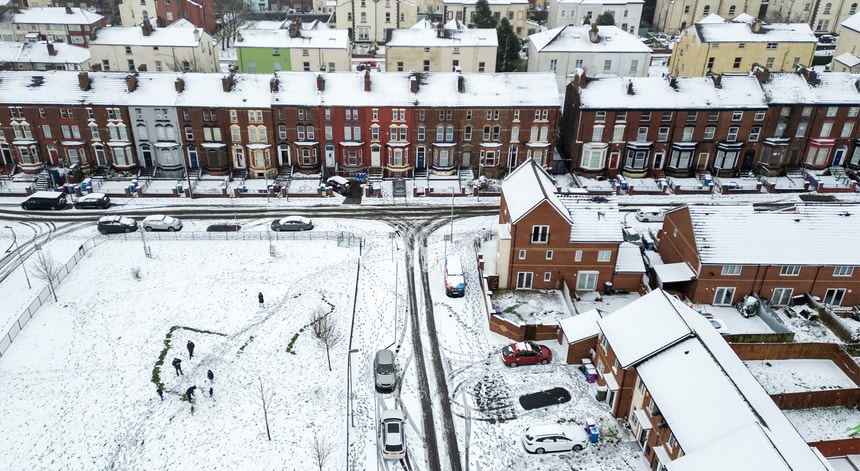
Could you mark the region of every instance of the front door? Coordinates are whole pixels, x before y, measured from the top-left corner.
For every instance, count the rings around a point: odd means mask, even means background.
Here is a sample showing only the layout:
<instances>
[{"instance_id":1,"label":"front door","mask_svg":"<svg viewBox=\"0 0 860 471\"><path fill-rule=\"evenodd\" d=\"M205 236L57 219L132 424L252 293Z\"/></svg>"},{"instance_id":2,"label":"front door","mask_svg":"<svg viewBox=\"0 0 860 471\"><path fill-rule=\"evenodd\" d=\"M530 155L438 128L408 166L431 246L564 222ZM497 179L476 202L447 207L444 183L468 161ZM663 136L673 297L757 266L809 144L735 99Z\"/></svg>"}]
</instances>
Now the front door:
<instances>
[{"instance_id":1,"label":"front door","mask_svg":"<svg viewBox=\"0 0 860 471\"><path fill-rule=\"evenodd\" d=\"M292 165L291 162L291 158L289 146L285 144L281 144L278 149L278 166L288 166Z\"/></svg>"},{"instance_id":2,"label":"front door","mask_svg":"<svg viewBox=\"0 0 860 471\"><path fill-rule=\"evenodd\" d=\"M470 151L464 151L462 155L462 167L465 168L469 168L470 166L470 155L471 155Z\"/></svg>"},{"instance_id":3,"label":"front door","mask_svg":"<svg viewBox=\"0 0 860 471\"><path fill-rule=\"evenodd\" d=\"M371 147L371 167L381 167L381 154L380 150L381 150L380 146L375 145Z\"/></svg>"},{"instance_id":4,"label":"front door","mask_svg":"<svg viewBox=\"0 0 860 471\"><path fill-rule=\"evenodd\" d=\"M425 151L424 147L418 147L417 151L416 160L416 167L419 169L424 169L425 167Z\"/></svg>"},{"instance_id":5,"label":"front door","mask_svg":"<svg viewBox=\"0 0 860 471\"><path fill-rule=\"evenodd\" d=\"M190 168L197 168L198 166L198 156L196 148L197 147L191 146L188 149L188 153Z\"/></svg>"},{"instance_id":6,"label":"front door","mask_svg":"<svg viewBox=\"0 0 860 471\"><path fill-rule=\"evenodd\" d=\"M835 151L833 161L833 166L842 166L842 162L846 152L846 148L842 147Z\"/></svg>"},{"instance_id":7,"label":"front door","mask_svg":"<svg viewBox=\"0 0 860 471\"><path fill-rule=\"evenodd\" d=\"M96 159L97 166L106 166L107 162L106 157L103 146L97 145L93 147Z\"/></svg>"},{"instance_id":8,"label":"front door","mask_svg":"<svg viewBox=\"0 0 860 471\"><path fill-rule=\"evenodd\" d=\"M145 168L149 168L153 166L152 163L152 154L151 150L149 146L142 146L141 152Z\"/></svg>"},{"instance_id":9,"label":"front door","mask_svg":"<svg viewBox=\"0 0 860 471\"><path fill-rule=\"evenodd\" d=\"M330 144L326 144L325 149L325 164L327 168L335 168L335 155L334 146Z\"/></svg>"}]
</instances>

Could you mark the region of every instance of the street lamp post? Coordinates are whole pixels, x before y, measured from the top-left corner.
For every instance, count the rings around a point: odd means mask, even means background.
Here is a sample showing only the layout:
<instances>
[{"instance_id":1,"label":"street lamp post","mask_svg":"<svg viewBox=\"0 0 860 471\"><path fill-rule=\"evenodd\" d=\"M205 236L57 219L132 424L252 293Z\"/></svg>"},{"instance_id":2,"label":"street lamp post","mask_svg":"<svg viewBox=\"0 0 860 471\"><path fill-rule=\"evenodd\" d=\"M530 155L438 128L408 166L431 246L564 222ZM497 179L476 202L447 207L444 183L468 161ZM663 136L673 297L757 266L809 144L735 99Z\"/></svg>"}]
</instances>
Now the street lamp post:
<instances>
[{"instance_id":1,"label":"street lamp post","mask_svg":"<svg viewBox=\"0 0 860 471\"><path fill-rule=\"evenodd\" d=\"M26 280L28 285L28 289L32 289L32 286L28 276L23 258L21 254L19 246L17 243L17 238L13 228L10 226L3 226L12 232L13 237L13 241L17 254L19 258L22 269L24 272ZM7 249L7 254L9 251Z\"/></svg>"},{"instance_id":2,"label":"street lamp post","mask_svg":"<svg viewBox=\"0 0 860 471\"><path fill-rule=\"evenodd\" d=\"M352 375L351 358L352 354L358 352L360 349L351 349L348 353L348 391L349 411L351 423L352 427L354 427L354 411L353 404L352 381Z\"/></svg>"}]
</instances>

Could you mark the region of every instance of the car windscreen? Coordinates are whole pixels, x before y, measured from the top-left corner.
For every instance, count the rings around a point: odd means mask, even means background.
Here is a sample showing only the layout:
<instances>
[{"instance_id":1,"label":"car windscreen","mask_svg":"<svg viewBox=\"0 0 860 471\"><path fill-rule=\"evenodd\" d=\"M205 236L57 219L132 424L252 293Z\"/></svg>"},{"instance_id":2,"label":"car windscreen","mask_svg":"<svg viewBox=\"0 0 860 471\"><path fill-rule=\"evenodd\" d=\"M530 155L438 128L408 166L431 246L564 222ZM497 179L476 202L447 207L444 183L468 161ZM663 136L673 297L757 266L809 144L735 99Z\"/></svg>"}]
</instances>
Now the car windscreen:
<instances>
[{"instance_id":1,"label":"car windscreen","mask_svg":"<svg viewBox=\"0 0 860 471\"><path fill-rule=\"evenodd\" d=\"M377 373L386 375L389 374L393 374L394 372L394 364L389 364L381 363L377 365Z\"/></svg>"}]
</instances>

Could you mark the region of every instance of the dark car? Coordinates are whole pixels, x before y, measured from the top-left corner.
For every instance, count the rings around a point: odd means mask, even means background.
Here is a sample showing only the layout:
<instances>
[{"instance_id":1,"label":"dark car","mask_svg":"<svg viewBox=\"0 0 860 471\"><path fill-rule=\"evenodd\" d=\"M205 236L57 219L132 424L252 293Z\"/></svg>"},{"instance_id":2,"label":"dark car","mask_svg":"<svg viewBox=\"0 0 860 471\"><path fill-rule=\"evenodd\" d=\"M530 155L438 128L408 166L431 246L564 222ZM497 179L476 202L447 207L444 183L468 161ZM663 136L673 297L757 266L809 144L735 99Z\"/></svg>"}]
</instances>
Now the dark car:
<instances>
[{"instance_id":1,"label":"dark car","mask_svg":"<svg viewBox=\"0 0 860 471\"><path fill-rule=\"evenodd\" d=\"M299 216L288 216L284 218L274 220L271 224L271 229L275 231L300 231L311 230L314 226L311 219Z\"/></svg>"},{"instance_id":2,"label":"dark car","mask_svg":"<svg viewBox=\"0 0 860 471\"><path fill-rule=\"evenodd\" d=\"M378 69L378 65L376 61L364 61L360 62L357 66L357 71L362 71L367 70Z\"/></svg>"},{"instance_id":3,"label":"dark car","mask_svg":"<svg viewBox=\"0 0 860 471\"><path fill-rule=\"evenodd\" d=\"M110 197L103 193L90 193L92 194L87 194L79 198L75 201L74 206L77 209L107 209L111 204Z\"/></svg>"},{"instance_id":4,"label":"dark car","mask_svg":"<svg viewBox=\"0 0 860 471\"><path fill-rule=\"evenodd\" d=\"M40 191L34 193L24 201L21 204L22 209L29 210L60 210L67 207L67 201L64 193L56 191Z\"/></svg>"},{"instance_id":5,"label":"dark car","mask_svg":"<svg viewBox=\"0 0 860 471\"><path fill-rule=\"evenodd\" d=\"M98 224L98 231L103 234L114 233L129 233L138 230L138 223L133 219L122 216L112 215L114 216L105 216L99 219Z\"/></svg>"},{"instance_id":6,"label":"dark car","mask_svg":"<svg viewBox=\"0 0 860 471\"><path fill-rule=\"evenodd\" d=\"M406 197L407 193L405 180L401 179L397 179L393 181L393 197Z\"/></svg>"},{"instance_id":7,"label":"dark car","mask_svg":"<svg viewBox=\"0 0 860 471\"><path fill-rule=\"evenodd\" d=\"M512 367L516 367L520 365L547 364L552 361L552 352L548 347L529 341L524 342L519 342L503 347L502 352L502 358L505 365Z\"/></svg>"},{"instance_id":8,"label":"dark car","mask_svg":"<svg viewBox=\"0 0 860 471\"><path fill-rule=\"evenodd\" d=\"M335 191L343 195L349 194L350 185L349 180L344 177L340 176L332 176L326 180L326 185L330 187Z\"/></svg>"}]
</instances>

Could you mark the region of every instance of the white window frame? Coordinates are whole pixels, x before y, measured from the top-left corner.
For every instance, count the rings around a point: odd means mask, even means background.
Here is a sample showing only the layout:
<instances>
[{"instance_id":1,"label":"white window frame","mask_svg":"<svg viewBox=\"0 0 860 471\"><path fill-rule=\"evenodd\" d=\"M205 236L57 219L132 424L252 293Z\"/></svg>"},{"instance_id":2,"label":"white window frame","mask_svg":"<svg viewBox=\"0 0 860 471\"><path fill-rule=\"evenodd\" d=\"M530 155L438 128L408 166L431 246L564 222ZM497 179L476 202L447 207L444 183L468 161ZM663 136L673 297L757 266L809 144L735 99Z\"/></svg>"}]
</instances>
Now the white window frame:
<instances>
[{"instance_id":1,"label":"white window frame","mask_svg":"<svg viewBox=\"0 0 860 471\"><path fill-rule=\"evenodd\" d=\"M784 265L780 267L780 276L799 276L801 269L801 265Z\"/></svg>"},{"instance_id":2,"label":"white window frame","mask_svg":"<svg viewBox=\"0 0 860 471\"><path fill-rule=\"evenodd\" d=\"M609 250L600 250L598 251L597 260L599 262L607 262L611 261L611 251Z\"/></svg>"},{"instance_id":3,"label":"white window frame","mask_svg":"<svg viewBox=\"0 0 860 471\"><path fill-rule=\"evenodd\" d=\"M836 266L834 268L833 277L849 277L853 275L854 267L852 266Z\"/></svg>"},{"instance_id":4,"label":"white window frame","mask_svg":"<svg viewBox=\"0 0 860 471\"><path fill-rule=\"evenodd\" d=\"M721 273L722 275L733 276L737 276L741 274L742 266L740 265L723 265Z\"/></svg>"},{"instance_id":5,"label":"white window frame","mask_svg":"<svg viewBox=\"0 0 860 471\"><path fill-rule=\"evenodd\" d=\"M736 289L735 287L717 287L715 290L714 300L712 304L716 306L731 306L734 296Z\"/></svg>"}]
</instances>

